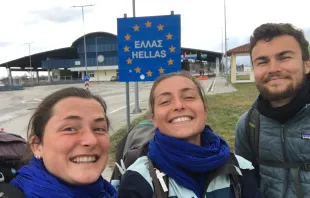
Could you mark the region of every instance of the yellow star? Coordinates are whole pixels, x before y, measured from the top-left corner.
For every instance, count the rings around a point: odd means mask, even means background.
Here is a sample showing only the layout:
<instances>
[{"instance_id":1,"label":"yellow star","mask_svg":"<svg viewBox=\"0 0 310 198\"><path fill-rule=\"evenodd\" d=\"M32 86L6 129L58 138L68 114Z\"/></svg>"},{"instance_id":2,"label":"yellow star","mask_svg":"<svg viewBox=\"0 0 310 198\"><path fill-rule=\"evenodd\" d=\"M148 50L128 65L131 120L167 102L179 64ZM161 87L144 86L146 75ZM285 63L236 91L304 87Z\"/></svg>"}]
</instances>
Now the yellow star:
<instances>
[{"instance_id":1,"label":"yellow star","mask_svg":"<svg viewBox=\"0 0 310 198\"><path fill-rule=\"evenodd\" d=\"M127 45L123 48L124 50L124 52L129 52L129 48L130 49Z\"/></svg>"},{"instance_id":2,"label":"yellow star","mask_svg":"<svg viewBox=\"0 0 310 198\"><path fill-rule=\"evenodd\" d=\"M163 31L164 26L161 24L157 26L158 30L159 31Z\"/></svg>"},{"instance_id":3,"label":"yellow star","mask_svg":"<svg viewBox=\"0 0 310 198\"><path fill-rule=\"evenodd\" d=\"M164 70L161 66L159 70L158 68L158 70L160 74L164 73L165 68Z\"/></svg>"},{"instance_id":4,"label":"yellow star","mask_svg":"<svg viewBox=\"0 0 310 198\"><path fill-rule=\"evenodd\" d=\"M145 23L146 27L150 28L152 23L149 21L148 21Z\"/></svg>"},{"instance_id":5,"label":"yellow star","mask_svg":"<svg viewBox=\"0 0 310 198\"><path fill-rule=\"evenodd\" d=\"M135 69L136 73L140 73L141 69L142 68L136 67Z\"/></svg>"},{"instance_id":6,"label":"yellow star","mask_svg":"<svg viewBox=\"0 0 310 198\"><path fill-rule=\"evenodd\" d=\"M171 40L173 35L169 33L166 35L167 39L167 40Z\"/></svg>"},{"instance_id":7,"label":"yellow star","mask_svg":"<svg viewBox=\"0 0 310 198\"><path fill-rule=\"evenodd\" d=\"M152 76L152 73L154 73L149 70L147 73L148 76Z\"/></svg>"},{"instance_id":8,"label":"yellow star","mask_svg":"<svg viewBox=\"0 0 310 198\"><path fill-rule=\"evenodd\" d=\"M171 58L167 61L168 63L168 65L173 65L174 60L172 60Z\"/></svg>"},{"instance_id":9,"label":"yellow star","mask_svg":"<svg viewBox=\"0 0 310 198\"><path fill-rule=\"evenodd\" d=\"M175 47L173 45L169 48L170 52L175 52Z\"/></svg>"},{"instance_id":10,"label":"yellow star","mask_svg":"<svg viewBox=\"0 0 310 198\"><path fill-rule=\"evenodd\" d=\"M133 28L135 32L136 31L139 31L139 27L141 27L136 24Z\"/></svg>"},{"instance_id":11,"label":"yellow star","mask_svg":"<svg viewBox=\"0 0 310 198\"><path fill-rule=\"evenodd\" d=\"M126 60L127 64L132 64L132 59L129 58Z\"/></svg>"},{"instance_id":12,"label":"yellow star","mask_svg":"<svg viewBox=\"0 0 310 198\"><path fill-rule=\"evenodd\" d=\"M128 33L125 37L126 40L130 40L131 37Z\"/></svg>"}]
</instances>

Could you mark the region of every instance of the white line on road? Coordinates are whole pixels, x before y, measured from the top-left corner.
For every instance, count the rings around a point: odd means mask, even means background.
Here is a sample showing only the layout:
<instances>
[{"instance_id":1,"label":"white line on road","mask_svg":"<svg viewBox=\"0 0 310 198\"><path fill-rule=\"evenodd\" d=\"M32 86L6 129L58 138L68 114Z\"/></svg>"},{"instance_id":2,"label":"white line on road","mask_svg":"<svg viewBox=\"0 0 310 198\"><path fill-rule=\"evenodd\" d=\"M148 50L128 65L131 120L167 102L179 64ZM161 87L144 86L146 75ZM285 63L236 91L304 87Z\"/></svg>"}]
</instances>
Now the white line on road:
<instances>
[{"instance_id":1,"label":"white line on road","mask_svg":"<svg viewBox=\"0 0 310 198\"><path fill-rule=\"evenodd\" d=\"M108 113L107 114L107 115L112 114L116 112L125 108L126 108L126 106L122 106L124 107L121 107L112 111ZM148 101L140 101L140 103L143 103ZM134 105L136 103L130 103L130 105Z\"/></svg>"},{"instance_id":2,"label":"white line on road","mask_svg":"<svg viewBox=\"0 0 310 198\"><path fill-rule=\"evenodd\" d=\"M214 80L212 84L211 91L209 92L213 92L213 91L215 84L216 78L214 78Z\"/></svg>"}]
</instances>

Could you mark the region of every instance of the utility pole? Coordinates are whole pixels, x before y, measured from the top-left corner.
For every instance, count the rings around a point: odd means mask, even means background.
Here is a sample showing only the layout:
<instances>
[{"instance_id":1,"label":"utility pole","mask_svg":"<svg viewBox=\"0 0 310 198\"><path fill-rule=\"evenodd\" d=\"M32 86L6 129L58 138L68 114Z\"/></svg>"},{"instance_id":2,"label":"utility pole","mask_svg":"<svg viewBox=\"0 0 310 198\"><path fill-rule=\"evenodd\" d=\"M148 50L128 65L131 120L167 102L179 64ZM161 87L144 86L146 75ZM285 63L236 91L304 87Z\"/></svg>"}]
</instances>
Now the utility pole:
<instances>
[{"instance_id":1,"label":"utility pole","mask_svg":"<svg viewBox=\"0 0 310 198\"><path fill-rule=\"evenodd\" d=\"M71 7L77 8L75 7L82 8L82 19L83 23L84 39L84 53L85 59L84 63L86 71L86 75L88 75L87 66L87 59L86 44L85 30L84 23L84 7L88 7L95 6L94 4L89 4L89 5L73 6Z\"/></svg>"},{"instance_id":2,"label":"utility pole","mask_svg":"<svg viewBox=\"0 0 310 198\"><path fill-rule=\"evenodd\" d=\"M31 77L31 81L33 84L33 75L32 68L33 70L32 66L31 51L31 44L34 42L30 42L28 43L24 43L28 45L29 53L29 68L30 66L29 72Z\"/></svg>"}]
</instances>

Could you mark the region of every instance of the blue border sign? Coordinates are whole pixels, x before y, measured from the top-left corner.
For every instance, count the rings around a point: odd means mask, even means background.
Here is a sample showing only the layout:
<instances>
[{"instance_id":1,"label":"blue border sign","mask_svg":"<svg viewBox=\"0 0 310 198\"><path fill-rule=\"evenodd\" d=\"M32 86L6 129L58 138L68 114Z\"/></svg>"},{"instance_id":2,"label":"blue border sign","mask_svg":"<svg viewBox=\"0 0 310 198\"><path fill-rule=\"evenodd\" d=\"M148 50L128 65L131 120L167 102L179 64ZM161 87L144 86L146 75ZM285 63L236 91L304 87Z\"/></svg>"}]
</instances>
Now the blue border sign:
<instances>
[{"instance_id":1,"label":"blue border sign","mask_svg":"<svg viewBox=\"0 0 310 198\"><path fill-rule=\"evenodd\" d=\"M162 16L139 17L131 18L117 18L118 59L119 71L119 81L125 82L153 81L162 74L180 71L181 69L181 19L180 15L166 15Z\"/></svg>"}]
</instances>

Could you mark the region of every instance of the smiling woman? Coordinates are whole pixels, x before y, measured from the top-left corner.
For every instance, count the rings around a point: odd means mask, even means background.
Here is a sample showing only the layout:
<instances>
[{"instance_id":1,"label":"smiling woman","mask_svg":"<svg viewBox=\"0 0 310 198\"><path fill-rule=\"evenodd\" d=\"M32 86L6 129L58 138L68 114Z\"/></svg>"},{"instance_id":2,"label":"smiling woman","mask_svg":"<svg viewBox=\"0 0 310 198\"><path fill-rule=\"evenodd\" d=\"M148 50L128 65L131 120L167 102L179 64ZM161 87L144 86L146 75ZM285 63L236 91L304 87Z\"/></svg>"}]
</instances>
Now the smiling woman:
<instances>
[{"instance_id":1,"label":"smiling woman","mask_svg":"<svg viewBox=\"0 0 310 198\"><path fill-rule=\"evenodd\" d=\"M191 76L188 72L183 71L178 73L170 73L162 76L156 79L150 92L149 101L152 120L156 128L154 136L149 143L147 155L139 158L129 167L122 177L118 192L120 198L152 197L157 188L156 182L153 178L157 177L166 197L226 197L224 198L253 197L257 192L257 185L253 168L250 162L242 158L231 153L226 141L217 135L212 131L211 127L205 124L207 117L207 105L203 89L197 79ZM232 159L236 159L238 165L234 164L232 169L227 168L242 173L244 180L242 184L237 181L230 180L232 173L225 172L221 173L221 167L231 166ZM156 170L156 176L152 176L152 163ZM238 191L234 186L240 187ZM219 173L217 177L213 175ZM168 176L164 179L161 177Z\"/></svg>"},{"instance_id":2,"label":"smiling woman","mask_svg":"<svg viewBox=\"0 0 310 198\"><path fill-rule=\"evenodd\" d=\"M75 197L80 198L88 197L92 198L111 197L116 197L116 191L101 175L107 164L109 149L109 138L108 134L110 123L106 114L107 108L105 101L86 90L79 88L67 88L56 92L46 97L37 108L29 123L28 130L28 140L33 156L29 164L18 170L16 178L12 180L11 184L22 191L28 197L40 197L44 198L55 197Z\"/></svg>"}]
</instances>

